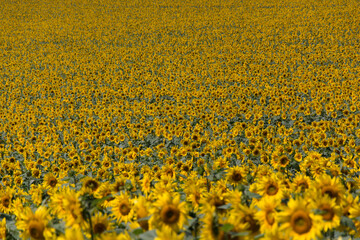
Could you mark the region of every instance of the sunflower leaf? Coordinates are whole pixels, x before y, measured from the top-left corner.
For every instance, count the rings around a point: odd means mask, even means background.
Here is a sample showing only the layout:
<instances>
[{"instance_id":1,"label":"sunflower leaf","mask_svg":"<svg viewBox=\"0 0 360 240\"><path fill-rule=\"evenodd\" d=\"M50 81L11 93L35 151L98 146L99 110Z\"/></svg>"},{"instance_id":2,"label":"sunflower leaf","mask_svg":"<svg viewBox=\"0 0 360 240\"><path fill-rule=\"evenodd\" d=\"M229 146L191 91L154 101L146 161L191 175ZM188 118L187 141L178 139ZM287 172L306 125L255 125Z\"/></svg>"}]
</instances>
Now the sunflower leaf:
<instances>
[{"instance_id":1,"label":"sunflower leaf","mask_svg":"<svg viewBox=\"0 0 360 240\"><path fill-rule=\"evenodd\" d=\"M231 236L234 237L240 236L239 237L243 236L247 236L251 233L247 231L243 232L233 232L232 231Z\"/></svg>"},{"instance_id":2,"label":"sunflower leaf","mask_svg":"<svg viewBox=\"0 0 360 240\"><path fill-rule=\"evenodd\" d=\"M135 230L134 228L133 234L138 235L142 234L144 232L142 228L136 228Z\"/></svg>"},{"instance_id":3,"label":"sunflower leaf","mask_svg":"<svg viewBox=\"0 0 360 240\"><path fill-rule=\"evenodd\" d=\"M259 234L254 237L254 240L256 240L264 237L266 235L262 233L263 234Z\"/></svg>"},{"instance_id":4,"label":"sunflower leaf","mask_svg":"<svg viewBox=\"0 0 360 240\"><path fill-rule=\"evenodd\" d=\"M155 230L152 230L148 231L139 235L139 238L143 240L152 240L156 237L157 237L156 231Z\"/></svg>"},{"instance_id":5,"label":"sunflower leaf","mask_svg":"<svg viewBox=\"0 0 360 240\"><path fill-rule=\"evenodd\" d=\"M227 209L231 208L232 204L231 206L231 203L230 203L216 207L219 209Z\"/></svg>"},{"instance_id":6,"label":"sunflower leaf","mask_svg":"<svg viewBox=\"0 0 360 240\"><path fill-rule=\"evenodd\" d=\"M356 227L354 223L350 218L343 216L341 218L340 224L341 222L341 225L348 227L356 231L357 231Z\"/></svg>"},{"instance_id":7,"label":"sunflower leaf","mask_svg":"<svg viewBox=\"0 0 360 240\"><path fill-rule=\"evenodd\" d=\"M248 191L250 190L245 190L244 192L246 195L247 196L250 198L260 199L262 196L256 193L252 192Z\"/></svg>"},{"instance_id":8,"label":"sunflower leaf","mask_svg":"<svg viewBox=\"0 0 360 240\"><path fill-rule=\"evenodd\" d=\"M222 226L221 227L221 228L224 232L228 232L232 230L234 227L232 224L228 223L227 223Z\"/></svg>"}]
</instances>

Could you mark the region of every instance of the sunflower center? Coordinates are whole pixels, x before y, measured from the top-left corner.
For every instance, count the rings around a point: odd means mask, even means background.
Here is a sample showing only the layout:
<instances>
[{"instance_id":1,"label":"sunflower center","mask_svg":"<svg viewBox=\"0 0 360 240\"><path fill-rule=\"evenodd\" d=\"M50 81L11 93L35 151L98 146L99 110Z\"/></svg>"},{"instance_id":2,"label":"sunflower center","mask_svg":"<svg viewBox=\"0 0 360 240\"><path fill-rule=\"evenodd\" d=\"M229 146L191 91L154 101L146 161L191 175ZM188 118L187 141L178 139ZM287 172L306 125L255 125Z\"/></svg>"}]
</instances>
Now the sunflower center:
<instances>
[{"instance_id":1,"label":"sunflower center","mask_svg":"<svg viewBox=\"0 0 360 240\"><path fill-rule=\"evenodd\" d=\"M303 234L309 232L312 226L312 224L311 219L307 213L301 210L298 210L291 216L290 223L294 231L298 234Z\"/></svg>"},{"instance_id":2,"label":"sunflower center","mask_svg":"<svg viewBox=\"0 0 360 240\"><path fill-rule=\"evenodd\" d=\"M274 184L270 183L272 184L270 184L266 187L266 191L267 195L271 195L269 196L275 195L278 191L278 187Z\"/></svg>"},{"instance_id":3,"label":"sunflower center","mask_svg":"<svg viewBox=\"0 0 360 240\"><path fill-rule=\"evenodd\" d=\"M168 206L163 207L160 214L161 218L163 221L165 223L169 225L178 222L178 221L180 217L180 213L179 209L172 205L168 205Z\"/></svg>"},{"instance_id":4,"label":"sunflower center","mask_svg":"<svg viewBox=\"0 0 360 240\"><path fill-rule=\"evenodd\" d=\"M131 209L130 208L127 203L121 203L120 206L119 211L120 209L120 213L124 216L128 215Z\"/></svg>"},{"instance_id":5,"label":"sunflower center","mask_svg":"<svg viewBox=\"0 0 360 240\"><path fill-rule=\"evenodd\" d=\"M232 180L236 182L238 182L242 180L242 175L238 172L234 172L232 175Z\"/></svg>"},{"instance_id":6,"label":"sunflower center","mask_svg":"<svg viewBox=\"0 0 360 240\"><path fill-rule=\"evenodd\" d=\"M51 187L55 187L57 183L57 180L54 178L53 178L49 180L49 184Z\"/></svg>"},{"instance_id":7,"label":"sunflower center","mask_svg":"<svg viewBox=\"0 0 360 240\"><path fill-rule=\"evenodd\" d=\"M304 182L300 182L298 185L301 191L305 191L305 189L307 189L309 187L307 182L303 181Z\"/></svg>"},{"instance_id":8,"label":"sunflower center","mask_svg":"<svg viewBox=\"0 0 360 240\"><path fill-rule=\"evenodd\" d=\"M31 221L29 225L29 230L30 236L34 239L44 239L43 233L44 229L44 225L40 223L37 221Z\"/></svg>"},{"instance_id":9,"label":"sunflower center","mask_svg":"<svg viewBox=\"0 0 360 240\"><path fill-rule=\"evenodd\" d=\"M326 213L322 214L323 218L323 220L327 221L331 221L333 218L335 214L334 210L328 205L325 205L320 208L320 209L324 211Z\"/></svg>"},{"instance_id":10,"label":"sunflower center","mask_svg":"<svg viewBox=\"0 0 360 240\"><path fill-rule=\"evenodd\" d=\"M322 189L322 193L323 195L326 194L331 198L336 198L338 197L338 193L337 193L336 189L335 189L331 186L324 186Z\"/></svg>"},{"instance_id":11,"label":"sunflower center","mask_svg":"<svg viewBox=\"0 0 360 240\"><path fill-rule=\"evenodd\" d=\"M2 200L2 205L7 208L8 208L10 204L10 200L8 196L5 196Z\"/></svg>"},{"instance_id":12,"label":"sunflower center","mask_svg":"<svg viewBox=\"0 0 360 240\"><path fill-rule=\"evenodd\" d=\"M246 215L243 220L244 223L249 223L249 225L250 225L248 229L253 233L257 232L260 228L260 226L258 222L250 215Z\"/></svg>"},{"instance_id":13,"label":"sunflower center","mask_svg":"<svg viewBox=\"0 0 360 240\"><path fill-rule=\"evenodd\" d=\"M103 233L106 229L106 225L103 223L96 223L94 226L94 232L95 234L99 234Z\"/></svg>"},{"instance_id":14,"label":"sunflower center","mask_svg":"<svg viewBox=\"0 0 360 240\"><path fill-rule=\"evenodd\" d=\"M90 180L86 182L85 187L87 187L93 190L94 191L98 188L98 184L97 182L93 180Z\"/></svg>"},{"instance_id":15,"label":"sunflower center","mask_svg":"<svg viewBox=\"0 0 360 240\"><path fill-rule=\"evenodd\" d=\"M271 211L267 211L265 217L266 217L266 221L267 221L269 225L273 225L275 221L274 214L274 212L270 210Z\"/></svg>"}]
</instances>

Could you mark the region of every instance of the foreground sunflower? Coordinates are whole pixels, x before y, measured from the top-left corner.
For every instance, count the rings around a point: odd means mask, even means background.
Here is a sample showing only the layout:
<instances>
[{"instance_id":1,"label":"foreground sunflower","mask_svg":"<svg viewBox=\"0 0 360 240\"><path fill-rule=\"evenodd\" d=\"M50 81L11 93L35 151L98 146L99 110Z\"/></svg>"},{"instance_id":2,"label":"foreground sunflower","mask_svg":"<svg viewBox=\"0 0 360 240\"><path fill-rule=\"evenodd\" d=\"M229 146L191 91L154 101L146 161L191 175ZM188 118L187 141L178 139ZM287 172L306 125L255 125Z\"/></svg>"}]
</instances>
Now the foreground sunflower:
<instances>
[{"instance_id":1,"label":"foreground sunflower","mask_svg":"<svg viewBox=\"0 0 360 240\"><path fill-rule=\"evenodd\" d=\"M18 220L16 224L17 228L22 231L21 236L24 239L32 238L30 239L35 240L51 239L55 229L50 228L49 223L51 219L50 215L49 215L47 210L44 206L40 206L34 213L29 207L25 208L23 212Z\"/></svg>"},{"instance_id":2,"label":"foreground sunflower","mask_svg":"<svg viewBox=\"0 0 360 240\"><path fill-rule=\"evenodd\" d=\"M321 221L323 216L313 214L307 203L305 199L299 198L295 199L290 199L287 206L279 214L279 221L281 224L279 230L284 232L286 238L291 239L307 240L314 239L318 236L321 236L322 226Z\"/></svg>"},{"instance_id":3,"label":"foreground sunflower","mask_svg":"<svg viewBox=\"0 0 360 240\"><path fill-rule=\"evenodd\" d=\"M326 174L324 174L319 177L315 179L315 182L312 189L313 194L319 194L322 196L328 195L331 198L336 199L336 204L341 204L342 199L345 192L345 188L342 183L341 184L340 178L334 177L333 178Z\"/></svg>"},{"instance_id":4,"label":"foreground sunflower","mask_svg":"<svg viewBox=\"0 0 360 240\"><path fill-rule=\"evenodd\" d=\"M285 187L281 180L277 175L273 173L267 176L263 176L256 184L256 189L257 193L265 197L269 198L273 198L278 200L282 199L284 195Z\"/></svg>"},{"instance_id":5,"label":"foreground sunflower","mask_svg":"<svg viewBox=\"0 0 360 240\"><path fill-rule=\"evenodd\" d=\"M278 216L277 208L281 205L281 201L274 198L263 197L257 204L257 207L261 210L256 213L255 214L256 219L259 221L260 225L260 231L264 233L272 232L276 231L277 227L277 214Z\"/></svg>"},{"instance_id":6,"label":"foreground sunflower","mask_svg":"<svg viewBox=\"0 0 360 240\"><path fill-rule=\"evenodd\" d=\"M318 209L322 211L323 212L319 215L322 216L323 223L322 224L325 232L329 230L337 228L340 224L340 219L342 214L341 209L336 203L336 199L330 197L326 195L322 197L321 196L316 198L311 204L312 209Z\"/></svg>"},{"instance_id":7,"label":"foreground sunflower","mask_svg":"<svg viewBox=\"0 0 360 240\"><path fill-rule=\"evenodd\" d=\"M6 239L6 218L3 218L1 222L0 223L0 239Z\"/></svg>"},{"instance_id":8,"label":"foreground sunflower","mask_svg":"<svg viewBox=\"0 0 360 240\"><path fill-rule=\"evenodd\" d=\"M79 192L74 192L76 191L67 187L63 187L59 192L54 194L51 196L49 205L51 209L53 214L57 215L57 218L64 219L66 226L73 227L83 227L87 224L82 216L82 209Z\"/></svg>"},{"instance_id":9,"label":"foreground sunflower","mask_svg":"<svg viewBox=\"0 0 360 240\"><path fill-rule=\"evenodd\" d=\"M107 214L103 214L99 212L98 213L91 217L92 227L92 231L95 235L99 235L111 229L112 228L112 224L109 220L109 218Z\"/></svg>"},{"instance_id":10,"label":"foreground sunflower","mask_svg":"<svg viewBox=\"0 0 360 240\"><path fill-rule=\"evenodd\" d=\"M131 199L129 197L127 193L122 193L121 195L114 197L116 198L112 201L111 201L110 205L112 208L112 214L119 223L123 222L127 223L131 221L134 215L133 203Z\"/></svg>"},{"instance_id":11,"label":"foreground sunflower","mask_svg":"<svg viewBox=\"0 0 360 240\"><path fill-rule=\"evenodd\" d=\"M187 217L185 206L185 202L180 202L180 195L174 192L171 196L169 192L165 192L153 205L154 206L151 210L152 216L149 223L150 225L150 229L155 229L170 228L175 231L179 231L187 220L186 215Z\"/></svg>"}]
</instances>

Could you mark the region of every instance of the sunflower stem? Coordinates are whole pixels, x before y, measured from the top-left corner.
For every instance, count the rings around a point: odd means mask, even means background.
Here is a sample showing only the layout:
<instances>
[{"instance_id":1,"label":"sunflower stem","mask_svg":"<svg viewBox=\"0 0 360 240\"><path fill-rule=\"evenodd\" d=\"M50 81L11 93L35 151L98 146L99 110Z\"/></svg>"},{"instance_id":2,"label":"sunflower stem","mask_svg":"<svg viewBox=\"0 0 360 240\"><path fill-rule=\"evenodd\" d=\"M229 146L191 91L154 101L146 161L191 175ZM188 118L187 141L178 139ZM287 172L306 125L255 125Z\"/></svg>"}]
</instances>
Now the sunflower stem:
<instances>
[{"instance_id":1,"label":"sunflower stem","mask_svg":"<svg viewBox=\"0 0 360 240\"><path fill-rule=\"evenodd\" d=\"M86 210L86 214L89 220L90 227L91 239L92 240L94 240L94 236L92 224L91 217L90 213L87 211Z\"/></svg>"}]
</instances>

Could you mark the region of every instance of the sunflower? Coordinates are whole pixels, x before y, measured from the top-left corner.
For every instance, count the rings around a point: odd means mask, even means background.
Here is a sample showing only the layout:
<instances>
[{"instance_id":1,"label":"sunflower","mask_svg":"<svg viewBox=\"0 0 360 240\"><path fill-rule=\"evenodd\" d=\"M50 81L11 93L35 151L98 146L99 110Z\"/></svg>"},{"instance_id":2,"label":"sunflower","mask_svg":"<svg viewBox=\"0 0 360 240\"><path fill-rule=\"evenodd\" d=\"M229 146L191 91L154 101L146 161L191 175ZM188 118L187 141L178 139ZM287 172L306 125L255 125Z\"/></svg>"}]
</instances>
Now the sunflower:
<instances>
[{"instance_id":1,"label":"sunflower","mask_svg":"<svg viewBox=\"0 0 360 240\"><path fill-rule=\"evenodd\" d=\"M15 191L13 189L9 188L8 188L4 191L0 191L0 212L7 214L9 214L11 211L11 206L13 198Z\"/></svg>"},{"instance_id":2,"label":"sunflower","mask_svg":"<svg viewBox=\"0 0 360 240\"><path fill-rule=\"evenodd\" d=\"M112 192L111 189L111 185L109 182L105 182L101 184L95 192L94 195L95 198L100 199L107 197L109 197L101 203L101 207L106 208L110 206L110 202L115 198L111 197Z\"/></svg>"},{"instance_id":3,"label":"sunflower","mask_svg":"<svg viewBox=\"0 0 360 240\"><path fill-rule=\"evenodd\" d=\"M238 166L234 166L234 167L229 168L227 174L227 179L230 184L234 186L244 183L246 180L246 172L244 168Z\"/></svg>"},{"instance_id":4,"label":"sunflower","mask_svg":"<svg viewBox=\"0 0 360 240\"><path fill-rule=\"evenodd\" d=\"M44 206L40 206L34 213L29 207L25 208L19 219L17 221L16 225L18 229L22 231L21 236L24 240L30 238L34 240L50 239L55 231L49 225L51 218L47 210Z\"/></svg>"},{"instance_id":5,"label":"sunflower","mask_svg":"<svg viewBox=\"0 0 360 240\"><path fill-rule=\"evenodd\" d=\"M279 200L283 198L284 194L284 192L286 189L284 185L281 180L276 174L273 173L267 176L263 176L256 184L256 189L257 193L263 196L263 197L274 198Z\"/></svg>"},{"instance_id":6,"label":"sunflower","mask_svg":"<svg viewBox=\"0 0 360 240\"><path fill-rule=\"evenodd\" d=\"M99 235L107 231L111 230L112 226L111 220L110 222L107 214L103 214L99 212L98 213L91 217L92 227L92 231L95 235Z\"/></svg>"},{"instance_id":7,"label":"sunflower","mask_svg":"<svg viewBox=\"0 0 360 240\"><path fill-rule=\"evenodd\" d=\"M3 218L1 222L0 223L0 239L6 239L6 218Z\"/></svg>"},{"instance_id":8,"label":"sunflower","mask_svg":"<svg viewBox=\"0 0 360 240\"><path fill-rule=\"evenodd\" d=\"M164 194L160 196L158 200L153 204L153 207L150 212L153 214L151 218L149 223L150 229L154 229L170 228L175 231L177 231L181 229L183 225L187 222L185 204L185 202L180 202L180 195L174 192L171 196L169 192L165 192Z\"/></svg>"},{"instance_id":9,"label":"sunflower","mask_svg":"<svg viewBox=\"0 0 360 240\"><path fill-rule=\"evenodd\" d=\"M213 205L207 204L202 208L202 213L204 216L202 220L203 224L201 231L201 235L200 239L209 239L213 240L224 239L232 239L230 234L224 231L221 226L225 224L230 224L234 226L231 232L238 232L236 233L245 232L249 224L247 223L242 223L240 218L236 215L233 214L223 218L219 217L216 213L216 209Z\"/></svg>"},{"instance_id":10,"label":"sunflower","mask_svg":"<svg viewBox=\"0 0 360 240\"><path fill-rule=\"evenodd\" d=\"M312 187L313 192L320 192L320 195L325 196L323 195L327 195L331 198L335 198L336 199L336 203L339 204L341 203L342 197L345 192L345 188L342 183L341 183L339 178L335 177L331 178L328 174L324 174L315 179L315 183L313 185L313 189Z\"/></svg>"},{"instance_id":11,"label":"sunflower","mask_svg":"<svg viewBox=\"0 0 360 240\"><path fill-rule=\"evenodd\" d=\"M260 233L260 223L257 219L256 217L256 213L258 212L255 201L253 201L250 205L250 206L241 205L231 210L229 214L235 218L240 220L239 224L246 224L246 228L244 230L249 232L248 238L251 239L253 238Z\"/></svg>"},{"instance_id":12,"label":"sunflower","mask_svg":"<svg viewBox=\"0 0 360 240\"><path fill-rule=\"evenodd\" d=\"M292 181L292 188L294 192L298 193L306 191L310 187L311 181L310 177L307 176L303 174L297 174Z\"/></svg>"},{"instance_id":13,"label":"sunflower","mask_svg":"<svg viewBox=\"0 0 360 240\"><path fill-rule=\"evenodd\" d=\"M170 240L168 239L175 240L180 240L184 239L185 235L185 233L182 233L178 234L175 232L170 228L164 228L160 230L156 230L157 238L156 236L154 240Z\"/></svg>"},{"instance_id":14,"label":"sunflower","mask_svg":"<svg viewBox=\"0 0 360 240\"><path fill-rule=\"evenodd\" d=\"M205 192L203 196L200 200L200 204L204 205L209 204L215 207L218 214L227 212L226 211L225 209L221 209L217 207L219 207L227 204L228 202L227 198L228 194L222 193L224 192L218 190L214 188L211 188L210 192Z\"/></svg>"},{"instance_id":15,"label":"sunflower","mask_svg":"<svg viewBox=\"0 0 360 240\"><path fill-rule=\"evenodd\" d=\"M119 193L120 191L125 190L126 178L122 176L118 176L120 177L115 178L115 182L111 185L112 194L114 195Z\"/></svg>"},{"instance_id":16,"label":"sunflower","mask_svg":"<svg viewBox=\"0 0 360 240\"><path fill-rule=\"evenodd\" d=\"M281 224L279 230L284 232L285 236L289 239L292 238L301 240L314 239L318 236L321 236L321 232L322 230L321 226L322 216L313 214L310 209L305 199L300 198L294 199L291 198L289 201L287 206L283 208L283 211L279 213L279 221Z\"/></svg>"},{"instance_id":17,"label":"sunflower","mask_svg":"<svg viewBox=\"0 0 360 240\"><path fill-rule=\"evenodd\" d=\"M66 220L65 221L66 226L72 227L85 226L86 224L82 216L82 209L80 199L80 192L76 192L75 190L68 188L70 187L66 187L61 189L59 193L56 193L51 196L49 205L52 210L53 214L58 216L58 218Z\"/></svg>"},{"instance_id":18,"label":"sunflower","mask_svg":"<svg viewBox=\"0 0 360 240\"><path fill-rule=\"evenodd\" d=\"M57 238L57 240L84 240L84 237L81 229L79 228L67 228L65 231L65 235L63 235Z\"/></svg>"},{"instance_id":19,"label":"sunflower","mask_svg":"<svg viewBox=\"0 0 360 240\"><path fill-rule=\"evenodd\" d=\"M255 214L256 219L259 221L260 225L260 230L265 233L270 232L276 231L277 227L277 209L280 205L280 201L274 198L270 198L264 197L257 203L257 207L261 210L256 213Z\"/></svg>"},{"instance_id":20,"label":"sunflower","mask_svg":"<svg viewBox=\"0 0 360 240\"><path fill-rule=\"evenodd\" d=\"M144 220L144 218L148 217L150 214L149 212L150 204L146 199L145 197L141 196L137 199L136 199L134 208L136 215L137 220L140 227L146 231L149 230L149 225L148 220Z\"/></svg>"},{"instance_id":21,"label":"sunflower","mask_svg":"<svg viewBox=\"0 0 360 240\"><path fill-rule=\"evenodd\" d=\"M142 191L145 193L145 197L146 195L147 197L150 192L151 188L151 183L152 179L150 175L151 174L146 173L142 176L144 177L140 180L141 184Z\"/></svg>"},{"instance_id":22,"label":"sunflower","mask_svg":"<svg viewBox=\"0 0 360 240\"><path fill-rule=\"evenodd\" d=\"M97 180L90 177L84 177L81 182L82 182L82 188L81 192L84 193L88 193L90 194L95 192L100 185L98 181Z\"/></svg>"},{"instance_id":23,"label":"sunflower","mask_svg":"<svg viewBox=\"0 0 360 240\"><path fill-rule=\"evenodd\" d=\"M55 190L57 186L61 186L62 185L62 181L59 181L53 173L48 173L44 176L43 187L46 189L51 190ZM51 195L53 191L48 191L49 195Z\"/></svg>"},{"instance_id":24,"label":"sunflower","mask_svg":"<svg viewBox=\"0 0 360 240\"><path fill-rule=\"evenodd\" d=\"M324 195L324 196L317 198L314 199L310 207L313 209L317 209L323 212L321 214L323 222L322 225L323 225L324 231L326 231L337 228L340 224L340 219L342 215L341 209L340 206L336 205L336 199L332 198L331 199L328 195Z\"/></svg>"},{"instance_id":25,"label":"sunflower","mask_svg":"<svg viewBox=\"0 0 360 240\"><path fill-rule=\"evenodd\" d=\"M119 222L123 222L127 223L131 221L134 215L133 202L129 197L127 193L123 193L120 195L115 197L115 199L111 202L110 206L112 207L112 214L116 219Z\"/></svg>"}]
</instances>

